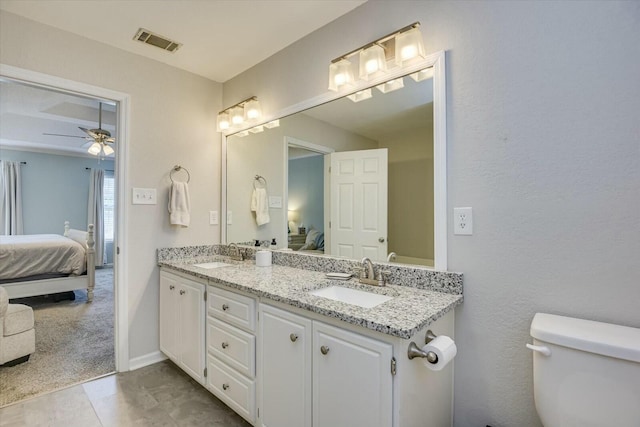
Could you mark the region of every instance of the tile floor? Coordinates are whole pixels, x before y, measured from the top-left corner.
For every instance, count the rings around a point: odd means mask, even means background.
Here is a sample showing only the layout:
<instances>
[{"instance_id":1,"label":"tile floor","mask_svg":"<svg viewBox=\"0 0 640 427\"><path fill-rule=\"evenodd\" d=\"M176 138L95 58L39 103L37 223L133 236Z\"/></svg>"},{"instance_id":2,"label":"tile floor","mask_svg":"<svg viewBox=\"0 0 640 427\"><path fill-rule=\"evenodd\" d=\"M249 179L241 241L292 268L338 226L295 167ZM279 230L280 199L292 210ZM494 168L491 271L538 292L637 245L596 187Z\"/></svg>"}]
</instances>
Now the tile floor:
<instances>
[{"instance_id":1,"label":"tile floor","mask_svg":"<svg viewBox=\"0 0 640 427\"><path fill-rule=\"evenodd\" d=\"M138 370L113 375L34 398L0 409L0 427L37 426L65 427L156 426L201 426L224 427L248 427L249 424L169 361L164 361Z\"/></svg>"}]
</instances>

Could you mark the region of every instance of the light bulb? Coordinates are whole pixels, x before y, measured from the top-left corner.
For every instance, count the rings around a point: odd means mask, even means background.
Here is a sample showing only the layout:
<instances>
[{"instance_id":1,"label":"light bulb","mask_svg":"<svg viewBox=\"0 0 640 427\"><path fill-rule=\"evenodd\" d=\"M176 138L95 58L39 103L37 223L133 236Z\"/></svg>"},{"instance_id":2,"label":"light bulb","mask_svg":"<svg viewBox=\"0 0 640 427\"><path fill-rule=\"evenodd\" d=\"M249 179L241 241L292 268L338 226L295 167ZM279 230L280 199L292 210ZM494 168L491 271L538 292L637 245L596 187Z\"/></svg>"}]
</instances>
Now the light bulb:
<instances>
[{"instance_id":1,"label":"light bulb","mask_svg":"<svg viewBox=\"0 0 640 427\"><path fill-rule=\"evenodd\" d=\"M362 79L367 80L380 74L386 72L387 68L384 48L379 45L374 44L360 52L359 57L360 68L359 69L359 77Z\"/></svg>"},{"instance_id":2,"label":"light bulb","mask_svg":"<svg viewBox=\"0 0 640 427\"><path fill-rule=\"evenodd\" d=\"M229 117L229 115L225 112L221 113L219 113L217 117L217 129L220 133L220 131L228 130L230 126Z\"/></svg>"},{"instance_id":3,"label":"light bulb","mask_svg":"<svg viewBox=\"0 0 640 427\"><path fill-rule=\"evenodd\" d=\"M396 63L401 66L410 61L417 58L424 58L425 56L423 39L419 28L415 27L403 33L397 35L395 41Z\"/></svg>"},{"instance_id":4,"label":"light bulb","mask_svg":"<svg viewBox=\"0 0 640 427\"><path fill-rule=\"evenodd\" d=\"M114 153L114 149L108 145L106 143L103 147L104 154L107 156L108 156Z\"/></svg>"},{"instance_id":5,"label":"light bulb","mask_svg":"<svg viewBox=\"0 0 640 427\"><path fill-rule=\"evenodd\" d=\"M96 156L99 155L102 149L101 143L95 142L89 147L88 152L91 154Z\"/></svg>"},{"instance_id":6,"label":"light bulb","mask_svg":"<svg viewBox=\"0 0 640 427\"><path fill-rule=\"evenodd\" d=\"M235 107L230 110L231 121L234 126L238 126L242 124L244 121L244 112L242 107Z\"/></svg>"},{"instance_id":7,"label":"light bulb","mask_svg":"<svg viewBox=\"0 0 640 427\"><path fill-rule=\"evenodd\" d=\"M259 120L262 114L260 104L257 99L255 100L251 100L247 101L244 107L245 117L246 121L254 121Z\"/></svg>"}]
</instances>

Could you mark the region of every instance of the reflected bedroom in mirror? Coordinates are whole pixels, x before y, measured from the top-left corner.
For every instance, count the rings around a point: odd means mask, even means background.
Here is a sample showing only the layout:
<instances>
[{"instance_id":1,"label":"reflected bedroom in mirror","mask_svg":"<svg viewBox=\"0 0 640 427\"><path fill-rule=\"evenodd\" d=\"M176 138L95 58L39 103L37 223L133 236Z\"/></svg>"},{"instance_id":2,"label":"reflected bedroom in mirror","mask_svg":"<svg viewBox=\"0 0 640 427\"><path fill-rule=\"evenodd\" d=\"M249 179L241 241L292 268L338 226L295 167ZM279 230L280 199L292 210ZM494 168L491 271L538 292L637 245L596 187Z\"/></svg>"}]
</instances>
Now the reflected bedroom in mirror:
<instances>
[{"instance_id":1,"label":"reflected bedroom in mirror","mask_svg":"<svg viewBox=\"0 0 640 427\"><path fill-rule=\"evenodd\" d=\"M280 126L258 132L244 132L227 137L227 242L246 243L276 239L276 247L300 252L359 259L365 256L377 260L434 267L434 104L432 67L279 119ZM257 219L263 220L266 213L270 221L258 226ZM263 199L257 204L256 193Z\"/></svg>"}]
</instances>

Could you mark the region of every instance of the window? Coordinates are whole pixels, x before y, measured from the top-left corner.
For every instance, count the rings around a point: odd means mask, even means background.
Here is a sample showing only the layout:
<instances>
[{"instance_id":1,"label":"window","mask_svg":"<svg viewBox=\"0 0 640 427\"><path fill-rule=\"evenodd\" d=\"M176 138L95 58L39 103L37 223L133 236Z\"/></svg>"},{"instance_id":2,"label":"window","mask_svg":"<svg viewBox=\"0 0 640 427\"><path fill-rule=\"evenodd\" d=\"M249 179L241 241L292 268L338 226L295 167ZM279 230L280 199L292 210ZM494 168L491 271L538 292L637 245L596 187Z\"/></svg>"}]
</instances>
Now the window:
<instances>
[{"instance_id":1,"label":"window","mask_svg":"<svg viewBox=\"0 0 640 427\"><path fill-rule=\"evenodd\" d=\"M104 232L105 242L112 242L114 239L114 226L115 204L115 180L112 174L109 176L105 173L104 182Z\"/></svg>"}]
</instances>

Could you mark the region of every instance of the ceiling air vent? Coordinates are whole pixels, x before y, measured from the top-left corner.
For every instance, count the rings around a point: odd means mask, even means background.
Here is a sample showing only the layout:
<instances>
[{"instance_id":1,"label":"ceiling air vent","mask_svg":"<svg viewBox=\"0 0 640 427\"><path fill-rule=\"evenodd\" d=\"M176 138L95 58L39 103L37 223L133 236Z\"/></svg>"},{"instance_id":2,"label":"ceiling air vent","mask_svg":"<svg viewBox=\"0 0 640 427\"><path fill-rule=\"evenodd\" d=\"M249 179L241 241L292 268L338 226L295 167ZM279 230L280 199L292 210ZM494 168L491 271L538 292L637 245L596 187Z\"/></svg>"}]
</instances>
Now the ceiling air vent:
<instances>
[{"instance_id":1,"label":"ceiling air vent","mask_svg":"<svg viewBox=\"0 0 640 427\"><path fill-rule=\"evenodd\" d=\"M140 28L134 37L134 41L135 40L166 50L170 52L175 52L183 44L167 39L169 38L164 37L142 28Z\"/></svg>"}]
</instances>

